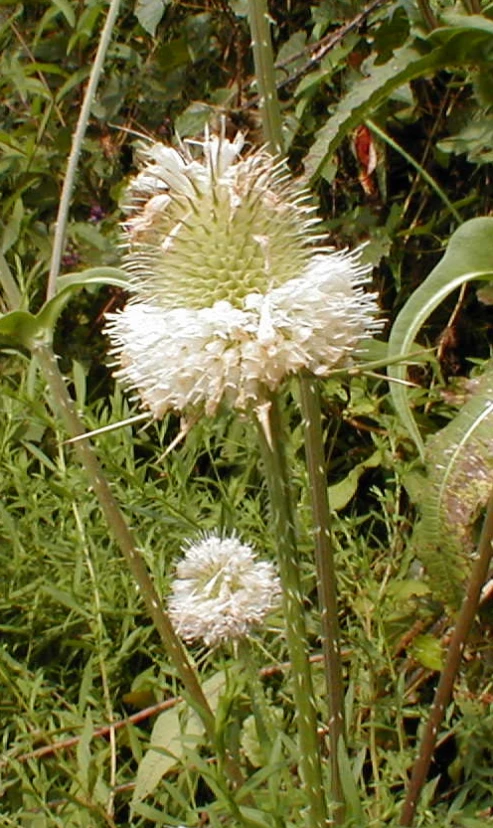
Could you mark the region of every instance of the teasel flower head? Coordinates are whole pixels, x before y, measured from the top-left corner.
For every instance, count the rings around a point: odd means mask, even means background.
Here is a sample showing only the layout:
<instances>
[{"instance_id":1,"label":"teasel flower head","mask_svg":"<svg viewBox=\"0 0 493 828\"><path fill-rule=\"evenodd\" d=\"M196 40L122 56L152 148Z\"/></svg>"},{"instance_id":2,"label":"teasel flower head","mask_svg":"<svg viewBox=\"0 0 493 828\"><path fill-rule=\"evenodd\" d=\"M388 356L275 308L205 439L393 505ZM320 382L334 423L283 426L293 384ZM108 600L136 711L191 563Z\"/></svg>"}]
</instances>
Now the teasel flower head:
<instances>
[{"instance_id":1,"label":"teasel flower head","mask_svg":"<svg viewBox=\"0 0 493 828\"><path fill-rule=\"evenodd\" d=\"M128 218L124 224L125 266L131 276L132 300L120 314L110 314L107 329L118 368L115 375L138 393L144 405L158 418L169 410L203 409L208 414L214 413L222 400L239 410L257 406L288 375L304 369L322 376L346 363L362 338L378 330L376 296L362 291L369 269L359 263L359 253L335 252L321 245L315 230L317 222L305 191L290 177L285 166L262 149L240 158L244 140L240 134L233 140L207 134L203 142L192 142L178 150L154 143L142 150L142 170L131 182L127 195ZM190 149L197 143L203 158L194 159Z\"/></svg>"},{"instance_id":2,"label":"teasel flower head","mask_svg":"<svg viewBox=\"0 0 493 828\"><path fill-rule=\"evenodd\" d=\"M241 542L234 534L228 537L213 533L204 535L184 548L184 558L178 563L168 604L169 615L178 634L188 642L201 640L208 646L213 646L249 635L252 629L262 624L267 615L279 606L281 588L273 563L257 561L252 546Z\"/></svg>"}]
</instances>

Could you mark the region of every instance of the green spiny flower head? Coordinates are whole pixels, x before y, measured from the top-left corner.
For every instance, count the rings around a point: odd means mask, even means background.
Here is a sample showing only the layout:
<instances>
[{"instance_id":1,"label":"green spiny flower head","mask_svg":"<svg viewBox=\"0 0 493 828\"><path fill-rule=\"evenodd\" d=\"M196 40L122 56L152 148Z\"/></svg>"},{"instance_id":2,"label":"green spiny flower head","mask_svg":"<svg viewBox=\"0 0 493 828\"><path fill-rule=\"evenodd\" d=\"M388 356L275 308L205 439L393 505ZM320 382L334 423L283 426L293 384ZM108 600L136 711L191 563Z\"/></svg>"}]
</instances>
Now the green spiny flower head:
<instances>
[{"instance_id":1,"label":"green spiny flower head","mask_svg":"<svg viewBox=\"0 0 493 828\"><path fill-rule=\"evenodd\" d=\"M362 338L379 330L377 296L362 289L370 268L361 264L359 251L332 251L318 242L312 226L317 223L301 189L289 179L283 166L262 150L241 159L242 136L231 142L222 137L207 137L198 145L203 157L195 161L187 148L180 151L155 143L144 150L144 167L131 184L128 193L128 218L125 224L126 266L133 278L133 298L121 312L108 315L107 331L117 367L115 374L128 388L137 392L142 402L158 419L170 410L185 412L193 410L213 415L222 402L241 410L256 408L288 376L303 370L326 377L333 368L347 364Z\"/></svg>"},{"instance_id":2,"label":"green spiny flower head","mask_svg":"<svg viewBox=\"0 0 493 828\"><path fill-rule=\"evenodd\" d=\"M204 142L196 142L202 153L202 160L194 160L188 145L179 151L161 144L152 144L142 150L143 169L131 182L127 195L128 220L124 224L127 269L132 274L136 296L164 308L206 308L219 301L228 301L232 307L241 307L243 298L252 293L263 293L303 274L310 257L309 243L313 242L313 208L307 206L307 194L296 185L288 175L284 164L275 162L263 149L239 159L244 139L239 134L232 143L223 137L206 135Z\"/></svg>"}]
</instances>

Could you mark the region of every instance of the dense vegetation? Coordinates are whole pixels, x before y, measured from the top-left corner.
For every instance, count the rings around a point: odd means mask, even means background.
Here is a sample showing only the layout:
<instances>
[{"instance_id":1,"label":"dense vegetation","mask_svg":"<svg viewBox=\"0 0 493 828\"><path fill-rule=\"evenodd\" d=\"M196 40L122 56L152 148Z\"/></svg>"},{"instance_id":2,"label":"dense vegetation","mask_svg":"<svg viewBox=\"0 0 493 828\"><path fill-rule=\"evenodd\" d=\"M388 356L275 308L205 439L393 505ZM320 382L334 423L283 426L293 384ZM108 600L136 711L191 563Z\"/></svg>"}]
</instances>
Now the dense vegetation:
<instances>
[{"instance_id":1,"label":"dense vegetation","mask_svg":"<svg viewBox=\"0 0 493 828\"><path fill-rule=\"evenodd\" d=\"M86 429L96 430L139 414L139 404L114 382L104 329L105 314L122 309L128 295L116 279L87 281L101 266L117 274L122 206L142 137L172 143L225 126L229 139L242 130L252 148L264 144L246 0L126 0L121 3L81 149L61 262L61 274L87 274L61 283L64 299L42 316L50 267L53 275L53 238L68 158L108 6L103 0L53 0L20 4L0 2L1 161L0 336L1 340L0 663L2 755L0 826L216 826L233 824L231 793L215 769L214 750L185 704L172 705L184 690L149 615L57 412L35 346L45 328L54 328L54 352ZM488 215L491 211L493 72L493 6L484 0L356 3L349 0L269 2L286 152L291 172L312 188L329 242L338 249L363 244L386 326L362 362L321 382L323 434L337 576L347 730L347 766L343 766L346 826L396 825L419 740L474 561L493 480L491 351L493 232ZM223 408L216 417L201 417L184 437L179 415L127 424L95 436L96 452L160 596L166 599L183 544L204 530L234 531L271 559L277 551L258 441L253 423ZM296 772L298 753L292 686L283 615L279 610L250 642L250 659L261 678L254 701L236 647L190 649L216 718L216 738L237 756L250 787L237 823L272 828L302 825L305 802ZM477 828L493 823L491 591L485 587L439 736L415 824ZM290 380L282 386L281 401L289 433L288 460L295 504L302 584L320 725L327 721L310 509L298 384ZM265 706L265 743L255 728L257 705Z\"/></svg>"}]
</instances>

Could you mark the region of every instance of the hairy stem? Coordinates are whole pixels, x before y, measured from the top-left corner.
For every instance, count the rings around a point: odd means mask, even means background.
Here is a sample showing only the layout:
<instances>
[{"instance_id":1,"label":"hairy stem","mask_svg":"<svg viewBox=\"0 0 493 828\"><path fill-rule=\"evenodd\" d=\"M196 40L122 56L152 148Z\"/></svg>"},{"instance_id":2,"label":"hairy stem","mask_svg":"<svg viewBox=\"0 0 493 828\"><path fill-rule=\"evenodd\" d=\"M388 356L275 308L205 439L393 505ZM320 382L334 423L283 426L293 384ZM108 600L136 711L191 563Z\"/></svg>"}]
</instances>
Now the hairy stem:
<instances>
[{"instance_id":1,"label":"hairy stem","mask_svg":"<svg viewBox=\"0 0 493 828\"><path fill-rule=\"evenodd\" d=\"M314 695L306 635L305 616L300 581L300 572L295 533L281 419L276 398L274 396L268 406L263 408L262 417L258 422L258 432L269 492L273 527L278 555L280 575L283 589L283 605L286 624L286 635L293 675L294 697L296 708L300 755L300 772L308 802L308 828L324 828L326 823L326 806L322 782L321 765Z\"/></svg>"},{"instance_id":2,"label":"hairy stem","mask_svg":"<svg viewBox=\"0 0 493 828\"><path fill-rule=\"evenodd\" d=\"M85 134L90 116L90 111L101 75L106 55L122 0L111 0L106 19L101 35L96 54L85 93L72 143L62 190L56 222L52 255L47 287L46 300L51 299L56 292L56 281L59 274L65 241L69 209L79 159Z\"/></svg>"},{"instance_id":3,"label":"hairy stem","mask_svg":"<svg viewBox=\"0 0 493 828\"><path fill-rule=\"evenodd\" d=\"M493 491L489 499L487 511L479 541L477 554L470 577L468 586L451 638L444 667L438 684L430 714L422 738L418 755L415 761L401 816L400 826L412 826L419 797L427 776L441 723L452 695L454 682L458 672L464 648L479 606L482 587L486 579L493 552Z\"/></svg>"},{"instance_id":4,"label":"hairy stem","mask_svg":"<svg viewBox=\"0 0 493 828\"><path fill-rule=\"evenodd\" d=\"M328 734L330 752L332 788L331 793L334 803L342 803L343 799L338 760L339 743L345 743L344 704L344 693L340 655L339 628L337 606L337 584L330 528L330 513L328 501L319 389L314 377L304 376L300 378L301 406L305 431L305 447L314 530L315 554L317 570L317 584L319 603L321 608L322 638L329 715ZM338 825L344 821L343 807L335 807L333 824Z\"/></svg>"}]
</instances>

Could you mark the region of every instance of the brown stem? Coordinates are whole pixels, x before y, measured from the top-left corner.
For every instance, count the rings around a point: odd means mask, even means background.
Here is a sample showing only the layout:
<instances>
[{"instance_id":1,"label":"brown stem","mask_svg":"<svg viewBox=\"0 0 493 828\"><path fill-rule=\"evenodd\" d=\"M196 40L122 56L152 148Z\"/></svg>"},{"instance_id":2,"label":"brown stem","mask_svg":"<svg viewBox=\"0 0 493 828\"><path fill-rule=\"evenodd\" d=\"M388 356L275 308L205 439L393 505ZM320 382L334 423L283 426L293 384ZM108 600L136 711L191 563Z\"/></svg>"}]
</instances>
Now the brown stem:
<instances>
[{"instance_id":1,"label":"brown stem","mask_svg":"<svg viewBox=\"0 0 493 828\"><path fill-rule=\"evenodd\" d=\"M421 12L423 19L426 26L430 31L438 27L438 21L428 1L429 0L417 0L418 6Z\"/></svg>"},{"instance_id":2,"label":"brown stem","mask_svg":"<svg viewBox=\"0 0 493 828\"><path fill-rule=\"evenodd\" d=\"M412 826L419 797L427 776L437 738L438 731L451 698L455 679L458 672L465 644L473 623L480 601L482 587L486 579L493 551L493 491L490 496L478 548L477 555L471 574L467 590L450 641L445 665L439 681L430 715L424 731L418 755L415 761L400 820L400 826Z\"/></svg>"}]
</instances>

